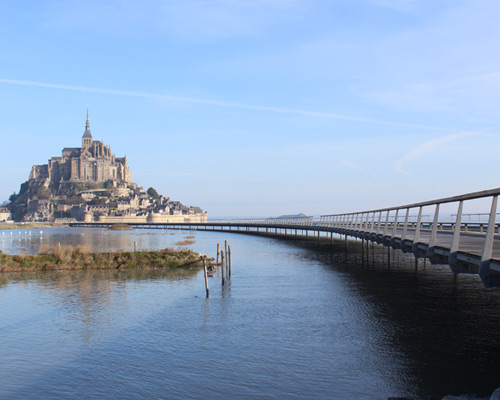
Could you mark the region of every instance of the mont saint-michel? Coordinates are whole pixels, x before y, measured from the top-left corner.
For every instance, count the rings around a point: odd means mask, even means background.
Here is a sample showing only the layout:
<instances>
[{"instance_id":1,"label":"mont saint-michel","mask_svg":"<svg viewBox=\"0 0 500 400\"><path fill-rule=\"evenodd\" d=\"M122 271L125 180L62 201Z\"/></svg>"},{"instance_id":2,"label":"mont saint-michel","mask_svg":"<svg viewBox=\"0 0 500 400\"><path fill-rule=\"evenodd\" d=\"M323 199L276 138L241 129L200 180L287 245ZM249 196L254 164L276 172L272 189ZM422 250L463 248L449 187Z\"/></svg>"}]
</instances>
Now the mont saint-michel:
<instances>
[{"instance_id":1,"label":"mont saint-michel","mask_svg":"<svg viewBox=\"0 0 500 400\"><path fill-rule=\"evenodd\" d=\"M10 197L8 207L14 220L25 222L67 222L76 221L116 223L131 223L202 222L207 220L207 213L197 206L185 206L181 203L161 195L152 187L146 190L132 182L132 175L127 163L127 157L116 157L108 146L101 141L94 140L90 128L88 111L81 147L64 147L61 155L50 158L47 164L33 165L28 180L21 185L19 193L15 193Z\"/></svg>"}]
</instances>

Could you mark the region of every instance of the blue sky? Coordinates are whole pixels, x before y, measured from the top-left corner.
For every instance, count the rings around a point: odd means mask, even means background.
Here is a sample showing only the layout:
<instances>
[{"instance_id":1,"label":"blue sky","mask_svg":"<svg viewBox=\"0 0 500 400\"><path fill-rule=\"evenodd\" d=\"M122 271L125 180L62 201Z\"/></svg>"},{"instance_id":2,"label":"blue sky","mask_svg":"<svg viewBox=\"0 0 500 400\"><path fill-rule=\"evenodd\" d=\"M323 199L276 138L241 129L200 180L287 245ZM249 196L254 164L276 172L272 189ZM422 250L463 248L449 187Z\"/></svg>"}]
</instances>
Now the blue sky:
<instances>
[{"instance_id":1,"label":"blue sky","mask_svg":"<svg viewBox=\"0 0 500 400\"><path fill-rule=\"evenodd\" d=\"M496 0L215 0L75 1L67 0L21 1L0 4L0 131L2 147L0 162L0 203L26 181L32 164L42 164L66 146L80 146L88 104L93 138L106 142L117 156L127 155L134 181L146 188L153 185L159 192L187 205L199 205L213 216L270 216L302 212L315 215L399 205L499 186L500 105L500 3Z\"/></svg>"}]
</instances>

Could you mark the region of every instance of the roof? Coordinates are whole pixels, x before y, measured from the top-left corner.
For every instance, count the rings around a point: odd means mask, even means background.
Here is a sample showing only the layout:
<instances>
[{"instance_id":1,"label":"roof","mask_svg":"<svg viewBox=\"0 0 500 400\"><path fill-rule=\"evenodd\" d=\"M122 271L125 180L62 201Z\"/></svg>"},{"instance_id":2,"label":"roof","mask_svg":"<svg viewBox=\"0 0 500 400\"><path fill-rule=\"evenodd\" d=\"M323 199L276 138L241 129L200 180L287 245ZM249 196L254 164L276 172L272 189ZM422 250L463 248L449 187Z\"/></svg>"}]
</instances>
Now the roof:
<instances>
[{"instance_id":1,"label":"roof","mask_svg":"<svg viewBox=\"0 0 500 400\"><path fill-rule=\"evenodd\" d=\"M87 115L85 131L83 137L84 138L92 138L92 135L90 130L89 117L89 113L87 108Z\"/></svg>"},{"instance_id":2,"label":"roof","mask_svg":"<svg viewBox=\"0 0 500 400\"><path fill-rule=\"evenodd\" d=\"M90 129L86 129L84 133L83 138L92 138L92 135Z\"/></svg>"}]
</instances>

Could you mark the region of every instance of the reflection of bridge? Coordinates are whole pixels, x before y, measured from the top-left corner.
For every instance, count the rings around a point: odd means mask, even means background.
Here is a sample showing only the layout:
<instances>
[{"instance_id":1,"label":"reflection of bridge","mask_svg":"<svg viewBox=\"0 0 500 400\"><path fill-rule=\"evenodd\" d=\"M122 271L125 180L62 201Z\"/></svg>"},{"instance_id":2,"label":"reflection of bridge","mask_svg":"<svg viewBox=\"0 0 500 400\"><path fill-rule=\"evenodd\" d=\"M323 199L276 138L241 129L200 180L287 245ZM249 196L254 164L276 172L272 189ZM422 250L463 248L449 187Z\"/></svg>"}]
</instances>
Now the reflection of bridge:
<instances>
[{"instance_id":1,"label":"reflection of bridge","mask_svg":"<svg viewBox=\"0 0 500 400\"><path fill-rule=\"evenodd\" d=\"M162 228L193 229L255 234L324 240L333 240L333 233L345 235L345 241L350 236L362 239L362 245L369 242L376 242L388 247L400 249L404 252L413 252L417 263L419 258L429 258L432 263L449 264L454 274L465 273L479 274L486 287L500 287L500 228L496 221L497 200L500 193L500 188L485 191L396 207L359 212L328 215L323 215L319 219L311 217L254 219L248 220L216 220L200 223L129 224L137 227L152 228ZM462 220L464 202L490 197L491 206L485 222L480 221ZM452 214L453 220L445 222L440 214L440 205L449 203L457 203L457 214ZM430 209L433 215L432 221L423 221L423 209ZM70 226L108 226L111 224L95 223L75 223ZM412 209L417 211L414 218L409 214Z\"/></svg>"}]
</instances>

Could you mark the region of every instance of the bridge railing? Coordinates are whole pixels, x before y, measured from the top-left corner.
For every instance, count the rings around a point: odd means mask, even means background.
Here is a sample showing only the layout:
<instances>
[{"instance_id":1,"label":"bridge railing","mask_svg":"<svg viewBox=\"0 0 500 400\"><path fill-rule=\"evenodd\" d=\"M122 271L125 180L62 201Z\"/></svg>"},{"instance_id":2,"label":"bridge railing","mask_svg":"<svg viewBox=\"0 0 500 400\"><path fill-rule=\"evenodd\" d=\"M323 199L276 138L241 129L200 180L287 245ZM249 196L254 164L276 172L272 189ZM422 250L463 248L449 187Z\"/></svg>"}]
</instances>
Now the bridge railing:
<instances>
[{"instance_id":1,"label":"bridge railing","mask_svg":"<svg viewBox=\"0 0 500 400\"><path fill-rule=\"evenodd\" d=\"M449 230L452 234L451 248L449 249L451 265L459 250L460 239L464 232L476 231L480 233L485 231L480 270L479 274L485 281L489 272L489 265L493 255L494 235L499 232L499 226L496 222L498 197L500 193L500 188L477 192L429 201L387 208L350 213L326 215L321 215L319 225L333 228L345 233L354 232L361 232L365 235L381 236L391 238L399 238L401 243L406 242L410 229L412 234L411 242L414 248L420 243L422 230L430 230L430 236L425 241L429 253L436 245L438 230ZM476 200L484 198L491 198L490 211L487 215L487 222L463 222L462 217L464 202ZM454 221L444 223L439 221L439 214L440 206L447 203L458 203L457 210L453 215ZM434 207L434 215L431 223L423 223L422 218L423 207ZM410 210L417 210L417 217L415 222L410 222ZM404 222L400 223L398 218L404 214Z\"/></svg>"},{"instance_id":2,"label":"bridge railing","mask_svg":"<svg viewBox=\"0 0 500 400\"><path fill-rule=\"evenodd\" d=\"M324 215L320 216L319 225L333 227L387 235L396 234L400 228L404 231L410 229L447 230L460 231L485 231L489 226L498 229L496 222L496 210L497 198L500 193L500 188L418 203L394 207L350 213ZM488 197L492 198L490 213L463 214L468 217L468 221L464 221L462 217L463 203L470 200L474 200ZM439 221L439 214L440 204L458 202L458 209L455 214L451 214L452 220L447 222ZM423 208L427 206L434 206L434 216L432 221L424 221L425 217L422 213ZM473 215L487 216L488 222L470 220ZM411 209L416 209L418 214L410 215Z\"/></svg>"},{"instance_id":3,"label":"bridge railing","mask_svg":"<svg viewBox=\"0 0 500 400\"><path fill-rule=\"evenodd\" d=\"M315 221L313 216L304 216L302 217L292 217L286 218L278 217L262 218L240 219L211 219L207 221L208 224L212 223L219 224L234 224L253 225L257 226L280 225L307 226L311 226L315 225L318 221Z\"/></svg>"}]
</instances>

